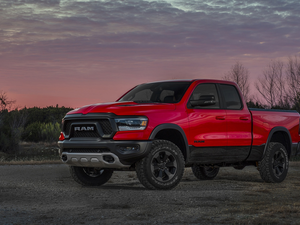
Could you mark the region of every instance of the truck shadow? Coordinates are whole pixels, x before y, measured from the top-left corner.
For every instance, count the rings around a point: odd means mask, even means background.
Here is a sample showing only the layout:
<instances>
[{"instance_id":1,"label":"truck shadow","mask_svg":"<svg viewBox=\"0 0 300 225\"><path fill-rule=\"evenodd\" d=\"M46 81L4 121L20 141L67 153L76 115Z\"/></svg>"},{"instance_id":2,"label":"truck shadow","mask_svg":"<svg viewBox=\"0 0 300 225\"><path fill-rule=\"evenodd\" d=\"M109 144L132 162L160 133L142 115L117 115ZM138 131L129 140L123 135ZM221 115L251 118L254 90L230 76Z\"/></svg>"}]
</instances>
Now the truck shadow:
<instances>
[{"instance_id":1,"label":"truck shadow","mask_svg":"<svg viewBox=\"0 0 300 225\"><path fill-rule=\"evenodd\" d=\"M243 177L229 176L223 177L219 176L221 177L216 178L215 181L233 181L242 182L259 183L264 183L264 182L261 178L251 177Z\"/></svg>"},{"instance_id":2,"label":"truck shadow","mask_svg":"<svg viewBox=\"0 0 300 225\"><path fill-rule=\"evenodd\" d=\"M96 189L113 190L147 190L138 182L134 182L136 183L119 183L109 184L105 184L102 186L82 186L82 188L89 189ZM140 186L137 186L138 185Z\"/></svg>"}]
</instances>

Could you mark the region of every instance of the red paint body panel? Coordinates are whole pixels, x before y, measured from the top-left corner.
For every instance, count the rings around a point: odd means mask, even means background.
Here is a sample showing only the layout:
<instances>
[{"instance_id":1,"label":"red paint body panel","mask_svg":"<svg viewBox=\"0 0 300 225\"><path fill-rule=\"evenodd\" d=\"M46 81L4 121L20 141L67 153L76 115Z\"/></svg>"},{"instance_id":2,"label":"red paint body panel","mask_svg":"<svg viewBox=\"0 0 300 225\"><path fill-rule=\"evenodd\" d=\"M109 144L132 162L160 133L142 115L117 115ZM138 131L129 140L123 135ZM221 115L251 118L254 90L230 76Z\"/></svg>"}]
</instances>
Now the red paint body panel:
<instances>
[{"instance_id":1,"label":"red paint body panel","mask_svg":"<svg viewBox=\"0 0 300 225\"><path fill-rule=\"evenodd\" d=\"M284 112L274 111L251 111L253 120L253 145L261 145L266 143L269 134L272 129L276 127L281 126L286 128L289 130L292 140L293 143L296 143L300 141L300 137L298 133L299 125L299 121L298 124L299 118L299 114L295 113Z\"/></svg>"},{"instance_id":2,"label":"red paint body panel","mask_svg":"<svg viewBox=\"0 0 300 225\"><path fill-rule=\"evenodd\" d=\"M228 130L227 128L228 140L228 146L251 146L252 137L251 128L251 115L248 109L246 108L245 108L241 110L226 110L226 118L227 124Z\"/></svg>"},{"instance_id":3,"label":"red paint body panel","mask_svg":"<svg viewBox=\"0 0 300 225\"><path fill-rule=\"evenodd\" d=\"M226 110L199 109L188 109L189 127L190 128L189 145L192 145L196 147L222 146L228 146L227 123L226 119L222 120L216 118L219 117L226 117Z\"/></svg>"}]
</instances>

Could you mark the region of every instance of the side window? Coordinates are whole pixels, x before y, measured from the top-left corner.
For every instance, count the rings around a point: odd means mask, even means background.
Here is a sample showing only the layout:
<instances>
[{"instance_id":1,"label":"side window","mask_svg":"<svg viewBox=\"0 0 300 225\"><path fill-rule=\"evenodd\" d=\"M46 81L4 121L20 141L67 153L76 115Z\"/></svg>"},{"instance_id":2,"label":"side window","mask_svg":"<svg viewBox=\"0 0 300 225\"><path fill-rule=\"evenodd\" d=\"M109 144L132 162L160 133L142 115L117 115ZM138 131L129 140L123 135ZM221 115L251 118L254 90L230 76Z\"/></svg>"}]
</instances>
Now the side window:
<instances>
[{"instance_id":1,"label":"side window","mask_svg":"<svg viewBox=\"0 0 300 225\"><path fill-rule=\"evenodd\" d=\"M230 85L221 84L220 86L223 98L224 98L225 104L225 108L228 109L241 109L242 107L242 103L239 94L237 90L234 86Z\"/></svg>"},{"instance_id":2,"label":"side window","mask_svg":"<svg viewBox=\"0 0 300 225\"><path fill-rule=\"evenodd\" d=\"M204 106L200 106L192 107L190 103L188 104L188 108L207 109L216 109L220 108L220 105L217 90L215 84L199 84L194 90L190 98L190 100L195 101L199 100L201 96L212 96L212 94L215 98L216 103L213 105Z\"/></svg>"}]
</instances>

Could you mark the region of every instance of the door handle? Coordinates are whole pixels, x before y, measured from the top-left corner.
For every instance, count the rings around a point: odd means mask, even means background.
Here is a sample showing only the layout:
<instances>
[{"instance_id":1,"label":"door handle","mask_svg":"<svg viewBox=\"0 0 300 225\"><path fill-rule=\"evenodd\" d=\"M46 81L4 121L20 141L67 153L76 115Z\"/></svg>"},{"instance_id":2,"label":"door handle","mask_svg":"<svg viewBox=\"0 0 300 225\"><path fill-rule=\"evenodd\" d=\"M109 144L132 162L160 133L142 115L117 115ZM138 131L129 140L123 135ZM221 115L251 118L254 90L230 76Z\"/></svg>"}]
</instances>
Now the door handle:
<instances>
[{"instance_id":1,"label":"door handle","mask_svg":"<svg viewBox=\"0 0 300 225\"><path fill-rule=\"evenodd\" d=\"M240 117L240 120L245 120L243 121L249 120L249 117Z\"/></svg>"},{"instance_id":2,"label":"door handle","mask_svg":"<svg viewBox=\"0 0 300 225\"><path fill-rule=\"evenodd\" d=\"M225 116L216 116L216 119L219 120L225 120Z\"/></svg>"}]
</instances>

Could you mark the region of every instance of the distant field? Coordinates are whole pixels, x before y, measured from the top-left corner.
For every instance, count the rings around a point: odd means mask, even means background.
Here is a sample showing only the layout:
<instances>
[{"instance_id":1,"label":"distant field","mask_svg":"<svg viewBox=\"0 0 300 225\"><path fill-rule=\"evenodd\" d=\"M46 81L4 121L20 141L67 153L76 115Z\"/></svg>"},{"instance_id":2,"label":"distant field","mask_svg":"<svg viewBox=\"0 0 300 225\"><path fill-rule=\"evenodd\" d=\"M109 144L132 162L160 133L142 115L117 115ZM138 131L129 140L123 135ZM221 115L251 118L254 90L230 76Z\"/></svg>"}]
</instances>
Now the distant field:
<instances>
[{"instance_id":1,"label":"distant field","mask_svg":"<svg viewBox=\"0 0 300 225\"><path fill-rule=\"evenodd\" d=\"M19 150L14 154L6 154L2 152L0 152L0 164L30 164L51 163L59 163L60 161L57 143L35 143L21 142L20 145Z\"/></svg>"}]
</instances>

